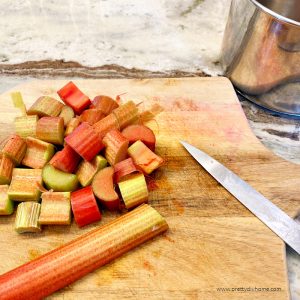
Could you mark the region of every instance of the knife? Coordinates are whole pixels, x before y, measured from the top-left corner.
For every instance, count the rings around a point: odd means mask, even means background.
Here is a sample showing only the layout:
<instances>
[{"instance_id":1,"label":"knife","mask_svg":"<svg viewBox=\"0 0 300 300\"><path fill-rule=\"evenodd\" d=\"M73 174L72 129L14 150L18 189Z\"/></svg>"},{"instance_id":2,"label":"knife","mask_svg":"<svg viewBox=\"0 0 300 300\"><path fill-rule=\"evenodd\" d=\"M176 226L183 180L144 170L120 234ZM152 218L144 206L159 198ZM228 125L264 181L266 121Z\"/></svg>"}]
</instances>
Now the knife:
<instances>
[{"instance_id":1,"label":"knife","mask_svg":"<svg viewBox=\"0 0 300 300\"><path fill-rule=\"evenodd\" d=\"M279 208L252 187L238 176L220 163L202 151L184 141L180 141L185 148L198 163L209 173L227 190L276 234L299 254L300 254L300 225Z\"/></svg>"}]
</instances>

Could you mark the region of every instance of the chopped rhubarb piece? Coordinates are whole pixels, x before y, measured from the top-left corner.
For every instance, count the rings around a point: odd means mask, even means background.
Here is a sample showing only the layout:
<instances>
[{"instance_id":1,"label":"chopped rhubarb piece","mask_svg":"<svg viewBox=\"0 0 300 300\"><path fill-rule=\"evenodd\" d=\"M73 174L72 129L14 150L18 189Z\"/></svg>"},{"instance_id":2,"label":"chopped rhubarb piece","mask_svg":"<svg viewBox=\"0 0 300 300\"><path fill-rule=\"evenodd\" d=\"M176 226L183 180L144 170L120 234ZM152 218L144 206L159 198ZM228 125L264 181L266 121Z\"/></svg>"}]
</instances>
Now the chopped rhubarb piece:
<instances>
[{"instance_id":1,"label":"chopped rhubarb piece","mask_svg":"<svg viewBox=\"0 0 300 300\"><path fill-rule=\"evenodd\" d=\"M1 152L10 158L14 163L14 164L19 165L21 162L26 152L26 143L24 139L17 135L11 135L7 140L2 149Z\"/></svg>"},{"instance_id":2,"label":"chopped rhubarb piece","mask_svg":"<svg viewBox=\"0 0 300 300\"><path fill-rule=\"evenodd\" d=\"M37 115L33 115L31 116L24 116L16 117L14 121L15 129L16 133L20 136L24 138L29 136L34 137L36 137L36 131L38 119L38 117Z\"/></svg>"},{"instance_id":3,"label":"chopped rhubarb piece","mask_svg":"<svg viewBox=\"0 0 300 300\"><path fill-rule=\"evenodd\" d=\"M139 172L140 171L134 163L132 159L133 158L128 158L114 165L114 181L117 183L126 176L135 172Z\"/></svg>"},{"instance_id":4,"label":"chopped rhubarb piece","mask_svg":"<svg viewBox=\"0 0 300 300\"><path fill-rule=\"evenodd\" d=\"M80 120L77 116L76 118L72 118L68 124L65 131L65 137L73 132L80 124Z\"/></svg>"},{"instance_id":5,"label":"chopped rhubarb piece","mask_svg":"<svg viewBox=\"0 0 300 300\"><path fill-rule=\"evenodd\" d=\"M42 117L42 118L38 120L37 125L36 132L36 136L37 138L50 143L62 145L63 144L64 134L64 122L62 118L60 117Z\"/></svg>"},{"instance_id":6,"label":"chopped rhubarb piece","mask_svg":"<svg viewBox=\"0 0 300 300\"><path fill-rule=\"evenodd\" d=\"M57 169L67 173L73 173L76 169L79 163L81 158L69 145L65 145L65 146L62 151L58 151L53 157L50 162L51 165Z\"/></svg>"},{"instance_id":7,"label":"chopped rhubarb piece","mask_svg":"<svg viewBox=\"0 0 300 300\"><path fill-rule=\"evenodd\" d=\"M0 183L1 185L5 184L9 184L11 182L13 169L14 169L14 164L12 160L4 154L0 154Z\"/></svg>"},{"instance_id":8,"label":"chopped rhubarb piece","mask_svg":"<svg viewBox=\"0 0 300 300\"><path fill-rule=\"evenodd\" d=\"M133 159L134 163L138 166L147 174L149 174L163 164L163 159L157 155L146 146L143 142L139 141L137 141L128 148L128 152L129 156Z\"/></svg>"},{"instance_id":9,"label":"chopped rhubarb piece","mask_svg":"<svg viewBox=\"0 0 300 300\"><path fill-rule=\"evenodd\" d=\"M115 192L114 188L113 179L114 171L113 167L106 167L98 172L94 177L92 183L93 192L99 200L101 204L102 204L107 208L110 210L115 210L119 209L120 201L118 194Z\"/></svg>"},{"instance_id":10,"label":"chopped rhubarb piece","mask_svg":"<svg viewBox=\"0 0 300 300\"><path fill-rule=\"evenodd\" d=\"M54 167L48 164L43 168L42 175L42 177L44 182L48 189L52 189L53 191L60 192L67 192L76 190L78 186L78 179L76 175L74 174L64 172L54 168Z\"/></svg>"},{"instance_id":11,"label":"chopped rhubarb piece","mask_svg":"<svg viewBox=\"0 0 300 300\"><path fill-rule=\"evenodd\" d=\"M79 164L76 174L80 183L83 187L87 186L91 184L92 180L97 172L107 166L107 160L103 157L101 155L97 155L91 162L84 160Z\"/></svg>"},{"instance_id":12,"label":"chopped rhubarb piece","mask_svg":"<svg viewBox=\"0 0 300 300\"><path fill-rule=\"evenodd\" d=\"M14 209L14 205L13 201L10 200L8 196L8 185L0 185L0 215L9 215L13 213Z\"/></svg>"},{"instance_id":13,"label":"chopped rhubarb piece","mask_svg":"<svg viewBox=\"0 0 300 300\"><path fill-rule=\"evenodd\" d=\"M90 125L92 125L94 124L105 117L105 116L100 110L96 109L88 109L84 111L83 111L81 115L80 116L80 121L82 122L86 122Z\"/></svg>"},{"instance_id":14,"label":"chopped rhubarb piece","mask_svg":"<svg viewBox=\"0 0 300 300\"><path fill-rule=\"evenodd\" d=\"M103 144L106 146L105 151L105 156L108 162L112 165L114 165L119 162L125 159L127 155L127 151L129 142L128 141L118 130L114 129L107 133L103 139Z\"/></svg>"},{"instance_id":15,"label":"chopped rhubarb piece","mask_svg":"<svg viewBox=\"0 0 300 300\"><path fill-rule=\"evenodd\" d=\"M80 92L79 88L71 81L68 83L62 88L58 91L57 92L60 97L64 102L66 104L72 108L77 115L80 115L84 109L86 109L91 103L91 102L88 96L86 96L81 90Z\"/></svg>"},{"instance_id":16,"label":"chopped rhubarb piece","mask_svg":"<svg viewBox=\"0 0 300 300\"><path fill-rule=\"evenodd\" d=\"M105 116L109 115L113 110L119 107L118 103L110 97L109 96L101 95L100 95L95 97L90 106L91 108L95 108L100 110Z\"/></svg>"},{"instance_id":17,"label":"chopped rhubarb piece","mask_svg":"<svg viewBox=\"0 0 300 300\"><path fill-rule=\"evenodd\" d=\"M100 151L100 150L104 148L104 145L101 138L88 123L83 123L78 127L69 135L65 138L65 142L70 146L84 159L89 161L93 159Z\"/></svg>"},{"instance_id":18,"label":"chopped rhubarb piece","mask_svg":"<svg viewBox=\"0 0 300 300\"><path fill-rule=\"evenodd\" d=\"M33 168L38 169L39 169L43 168L46 164L51 159L54 154L55 150L54 146L51 144L32 137L27 137L26 140L27 148L26 153L22 161L22 165Z\"/></svg>"},{"instance_id":19,"label":"chopped rhubarb piece","mask_svg":"<svg viewBox=\"0 0 300 300\"><path fill-rule=\"evenodd\" d=\"M8 190L8 194L10 199L14 201L38 201L40 196L40 191L38 187L40 185L42 185L42 169L32 169L14 168L12 175L12 180Z\"/></svg>"},{"instance_id":20,"label":"chopped rhubarb piece","mask_svg":"<svg viewBox=\"0 0 300 300\"><path fill-rule=\"evenodd\" d=\"M26 107L23 100L22 95L20 92L12 92L11 95L12 101L16 109L17 107L21 112L22 116L26 116L27 114Z\"/></svg>"},{"instance_id":21,"label":"chopped rhubarb piece","mask_svg":"<svg viewBox=\"0 0 300 300\"><path fill-rule=\"evenodd\" d=\"M63 118L64 122L64 126L67 127L67 126L70 122L75 116L75 114L73 110L70 106L64 105L61 110L60 115L59 113L59 117Z\"/></svg>"},{"instance_id":22,"label":"chopped rhubarb piece","mask_svg":"<svg viewBox=\"0 0 300 300\"><path fill-rule=\"evenodd\" d=\"M71 193L69 192L46 192L42 194L41 210L38 222L39 224L54 225L69 225L71 222L71 205L70 201Z\"/></svg>"},{"instance_id":23,"label":"chopped rhubarb piece","mask_svg":"<svg viewBox=\"0 0 300 300\"><path fill-rule=\"evenodd\" d=\"M143 174L133 174L128 178L118 183L121 195L127 209L131 209L139 205L148 201L148 191L146 182L145 178Z\"/></svg>"},{"instance_id":24,"label":"chopped rhubarb piece","mask_svg":"<svg viewBox=\"0 0 300 300\"><path fill-rule=\"evenodd\" d=\"M119 129L119 125L117 120L114 114L110 114L93 125L93 127L98 134L103 138L110 130L115 129Z\"/></svg>"},{"instance_id":25,"label":"chopped rhubarb piece","mask_svg":"<svg viewBox=\"0 0 300 300\"><path fill-rule=\"evenodd\" d=\"M35 202L27 201L29 202L23 202L18 205L17 210L15 222L15 229L18 233L31 232L35 233L36 232L40 232L41 228L38 222L39 215L40 213L40 209L41 205L39 203Z\"/></svg>"},{"instance_id":26,"label":"chopped rhubarb piece","mask_svg":"<svg viewBox=\"0 0 300 300\"><path fill-rule=\"evenodd\" d=\"M163 217L153 208L148 205L144 204L132 211L114 220L87 233L68 243L6 273L0 275L0 289L1 295L5 295L5 299L42 299L56 291L72 283L85 275L114 260L121 255L166 231L168 229L168 225Z\"/></svg>"},{"instance_id":27,"label":"chopped rhubarb piece","mask_svg":"<svg viewBox=\"0 0 300 300\"><path fill-rule=\"evenodd\" d=\"M131 124L135 122L139 119L138 109L134 102L130 101L129 101L115 109L112 113L115 115L117 120L120 127L120 129L122 129Z\"/></svg>"},{"instance_id":28,"label":"chopped rhubarb piece","mask_svg":"<svg viewBox=\"0 0 300 300\"><path fill-rule=\"evenodd\" d=\"M36 100L30 108L27 113L29 115L37 115L40 117L46 116L51 117L55 117L59 115L64 105L59 101L51 97L47 96L41 96Z\"/></svg>"},{"instance_id":29,"label":"chopped rhubarb piece","mask_svg":"<svg viewBox=\"0 0 300 300\"><path fill-rule=\"evenodd\" d=\"M122 135L128 139L130 144L131 144L139 140L143 142L150 150L154 151L155 149L156 138L152 130L144 125L134 124L135 125L130 125L122 130Z\"/></svg>"},{"instance_id":30,"label":"chopped rhubarb piece","mask_svg":"<svg viewBox=\"0 0 300 300\"><path fill-rule=\"evenodd\" d=\"M95 198L91 186L88 186L81 189L71 193L71 201L72 209L74 216L76 222L79 227L81 227L100 220L101 218L101 214L99 209Z\"/></svg>"}]
</instances>

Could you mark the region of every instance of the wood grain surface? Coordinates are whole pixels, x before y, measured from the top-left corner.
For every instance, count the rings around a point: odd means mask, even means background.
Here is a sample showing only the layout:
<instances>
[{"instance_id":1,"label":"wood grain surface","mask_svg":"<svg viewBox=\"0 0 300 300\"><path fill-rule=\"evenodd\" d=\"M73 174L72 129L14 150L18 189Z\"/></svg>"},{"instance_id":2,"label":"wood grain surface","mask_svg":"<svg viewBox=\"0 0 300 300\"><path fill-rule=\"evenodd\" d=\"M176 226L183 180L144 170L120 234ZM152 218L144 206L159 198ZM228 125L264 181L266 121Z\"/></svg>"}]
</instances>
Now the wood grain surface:
<instances>
[{"instance_id":1,"label":"wood grain surface","mask_svg":"<svg viewBox=\"0 0 300 300\"><path fill-rule=\"evenodd\" d=\"M154 174L158 188L151 192L149 203L166 217L170 230L167 234L149 242L51 296L50 299L96 299L103 297L110 299L206 299L288 299L289 295L284 246L283 242L206 173L181 146L178 141L182 139L195 145L223 163L284 210L291 216L295 216L300 208L299 199L300 166L285 161L267 150L256 138L250 129L230 82L226 78L217 78L106 80L74 80L79 87L91 97L100 94L114 96L124 93L123 99L142 103L139 107L146 124L155 131L157 138L157 153L165 159L165 165ZM119 214L104 211L102 221L79 230L73 222L72 226L45 226L42 234L29 234L19 235L13 230L14 216L0 218L0 274L7 271L71 240L75 237L107 222ZM26 82L12 90L22 92L25 102L29 105L42 95L49 95L58 98L55 92L67 82L62 80ZM13 119L19 112L13 108L8 92L0 96L0 139L13 131ZM219 288L229 288L231 291L220 291ZM237 288L254 289L243 292Z\"/></svg>"}]
</instances>

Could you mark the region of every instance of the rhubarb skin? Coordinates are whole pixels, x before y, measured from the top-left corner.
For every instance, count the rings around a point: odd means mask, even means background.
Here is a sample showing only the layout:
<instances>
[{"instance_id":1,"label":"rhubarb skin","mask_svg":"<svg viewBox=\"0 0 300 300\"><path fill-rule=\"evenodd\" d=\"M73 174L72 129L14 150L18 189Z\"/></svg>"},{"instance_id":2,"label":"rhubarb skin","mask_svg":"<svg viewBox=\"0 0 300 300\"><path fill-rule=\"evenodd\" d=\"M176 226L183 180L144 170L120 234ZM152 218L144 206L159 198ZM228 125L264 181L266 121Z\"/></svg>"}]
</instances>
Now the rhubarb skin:
<instances>
[{"instance_id":1,"label":"rhubarb skin","mask_svg":"<svg viewBox=\"0 0 300 300\"><path fill-rule=\"evenodd\" d=\"M138 172L140 171L134 163L131 157L127 159L123 160L118 163L114 165L114 181L117 183L122 179L128 175L132 174L133 173Z\"/></svg>"},{"instance_id":2,"label":"rhubarb skin","mask_svg":"<svg viewBox=\"0 0 300 300\"><path fill-rule=\"evenodd\" d=\"M0 185L0 215L9 215L13 213L14 209L14 205L13 201L10 200L8 196L8 185Z\"/></svg>"},{"instance_id":3,"label":"rhubarb skin","mask_svg":"<svg viewBox=\"0 0 300 300\"><path fill-rule=\"evenodd\" d=\"M55 117L59 115L64 105L59 101L51 97L47 96L41 96L36 100L27 112L28 115L37 115L40 117L46 116L51 117Z\"/></svg>"},{"instance_id":4,"label":"rhubarb skin","mask_svg":"<svg viewBox=\"0 0 300 300\"><path fill-rule=\"evenodd\" d=\"M92 183L92 188L94 193L99 200L102 205L108 209L112 211L114 210L118 210L120 206L120 200L118 195L115 191L114 188L113 179L114 171L113 167L106 167L98 172L94 177Z\"/></svg>"},{"instance_id":5,"label":"rhubarb skin","mask_svg":"<svg viewBox=\"0 0 300 300\"><path fill-rule=\"evenodd\" d=\"M120 131L114 129L107 133L103 139L103 144L106 146L105 151L105 156L110 165L114 165L119 162L123 160L127 157L127 151L129 143L129 142L120 132Z\"/></svg>"},{"instance_id":6,"label":"rhubarb skin","mask_svg":"<svg viewBox=\"0 0 300 300\"><path fill-rule=\"evenodd\" d=\"M14 168L13 170L11 183L8 190L8 195L10 200L17 201L38 201L41 193L37 185L42 185L42 169L32 169Z\"/></svg>"},{"instance_id":7,"label":"rhubarb skin","mask_svg":"<svg viewBox=\"0 0 300 300\"><path fill-rule=\"evenodd\" d=\"M131 209L139 205L148 201L148 191L146 182L145 178L143 174L132 174L127 178L118 183L118 184L122 198L127 209Z\"/></svg>"},{"instance_id":8,"label":"rhubarb skin","mask_svg":"<svg viewBox=\"0 0 300 300\"><path fill-rule=\"evenodd\" d=\"M55 150L54 146L51 144L32 137L27 137L26 139L27 149L26 153L22 161L22 165L32 168L39 169L43 168L46 164L51 159L54 154Z\"/></svg>"},{"instance_id":9,"label":"rhubarb skin","mask_svg":"<svg viewBox=\"0 0 300 300\"><path fill-rule=\"evenodd\" d=\"M64 103L72 108L77 115L81 114L83 110L90 106L91 102L88 96L86 96L81 90L80 92L79 88L71 81L68 83L62 88L58 91L57 92L60 97L64 102Z\"/></svg>"},{"instance_id":10,"label":"rhubarb skin","mask_svg":"<svg viewBox=\"0 0 300 300\"><path fill-rule=\"evenodd\" d=\"M23 202L18 205L17 210L15 222L15 230L19 233L31 232L32 233L40 232L41 228L38 222L38 220L40 212L40 207L41 207L40 203L30 201L28 202Z\"/></svg>"},{"instance_id":11,"label":"rhubarb skin","mask_svg":"<svg viewBox=\"0 0 300 300\"><path fill-rule=\"evenodd\" d=\"M0 184L3 185L8 184L11 182L13 169L14 169L14 164L12 160L4 154L1 154L0 157Z\"/></svg>"},{"instance_id":12,"label":"rhubarb skin","mask_svg":"<svg viewBox=\"0 0 300 300\"><path fill-rule=\"evenodd\" d=\"M93 125L94 130L103 138L107 133L113 129L115 129L119 130L120 128L118 121L116 117L112 112L111 114L110 114Z\"/></svg>"},{"instance_id":13,"label":"rhubarb skin","mask_svg":"<svg viewBox=\"0 0 300 300\"><path fill-rule=\"evenodd\" d=\"M88 109L84 111L83 111L81 115L80 116L80 121L82 122L86 122L90 125L92 125L94 124L105 117L105 116L100 110L96 109Z\"/></svg>"},{"instance_id":14,"label":"rhubarb skin","mask_svg":"<svg viewBox=\"0 0 300 300\"><path fill-rule=\"evenodd\" d=\"M71 205L75 220L78 226L81 227L100 220L101 218L101 214L99 209L95 198L91 186L88 186L81 189L71 193Z\"/></svg>"},{"instance_id":15,"label":"rhubarb skin","mask_svg":"<svg viewBox=\"0 0 300 300\"><path fill-rule=\"evenodd\" d=\"M76 170L79 163L81 159L80 155L77 154L69 145L65 145L65 146L62 151L58 151L53 157L50 162L51 165L57 169L67 173L72 173Z\"/></svg>"},{"instance_id":16,"label":"rhubarb skin","mask_svg":"<svg viewBox=\"0 0 300 300\"><path fill-rule=\"evenodd\" d=\"M80 124L80 120L77 116L76 118L72 118L68 124L66 128L64 136L66 137L67 136L73 132Z\"/></svg>"},{"instance_id":17,"label":"rhubarb skin","mask_svg":"<svg viewBox=\"0 0 300 300\"><path fill-rule=\"evenodd\" d=\"M70 122L75 116L75 114L73 110L70 106L64 105L63 106L59 115L59 117L63 118L64 122L64 126L67 127L67 126Z\"/></svg>"},{"instance_id":18,"label":"rhubarb skin","mask_svg":"<svg viewBox=\"0 0 300 300\"><path fill-rule=\"evenodd\" d=\"M36 136L37 138L50 143L61 145L63 144L64 136L64 122L62 118L60 117L42 117L42 118L38 120L37 125L36 132Z\"/></svg>"},{"instance_id":19,"label":"rhubarb skin","mask_svg":"<svg viewBox=\"0 0 300 300\"><path fill-rule=\"evenodd\" d=\"M118 103L115 100L108 96L103 95L99 95L94 98L91 105L90 104L90 108L95 108L99 110L106 116L110 114L113 110L119 107Z\"/></svg>"},{"instance_id":20,"label":"rhubarb skin","mask_svg":"<svg viewBox=\"0 0 300 300\"><path fill-rule=\"evenodd\" d=\"M15 128L16 134L23 138L30 136L31 137L36 137L36 131L38 119L38 117L37 115L34 115L30 116L24 116L16 117L14 121Z\"/></svg>"},{"instance_id":21,"label":"rhubarb skin","mask_svg":"<svg viewBox=\"0 0 300 300\"><path fill-rule=\"evenodd\" d=\"M134 124L135 125L130 125L123 129L122 131L122 135L128 139L130 144L130 145L139 140L143 142L151 151L154 151L155 149L156 138L152 130L144 125Z\"/></svg>"},{"instance_id":22,"label":"rhubarb skin","mask_svg":"<svg viewBox=\"0 0 300 300\"><path fill-rule=\"evenodd\" d=\"M26 143L24 139L18 135L13 134L9 137L1 151L1 153L5 154L7 156L13 161L15 165L19 165L21 162L26 152L26 147L27 147Z\"/></svg>"},{"instance_id":23,"label":"rhubarb skin","mask_svg":"<svg viewBox=\"0 0 300 300\"><path fill-rule=\"evenodd\" d=\"M38 223L42 225L69 225L71 222L71 205L70 201L71 193L69 192L46 192L42 194L41 211L39 217Z\"/></svg>"},{"instance_id":24,"label":"rhubarb skin","mask_svg":"<svg viewBox=\"0 0 300 300\"><path fill-rule=\"evenodd\" d=\"M104 148L104 145L101 138L88 123L83 123L78 127L69 135L65 138L65 142L85 160L90 161Z\"/></svg>"},{"instance_id":25,"label":"rhubarb skin","mask_svg":"<svg viewBox=\"0 0 300 300\"><path fill-rule=\"evenodd\" d=\"M145 204L118 218L83 235L61 247L43 255L0 276L0 294L4 296L6 300L37 299L42 299L56 291L72 283L87 274L112 261L123 254L166 231L168 229L168 225L162 216L153 208Z\"/></svg>"},{"instance_id":26,"label":"rhubarb skin","mask_svg":"<svg viewBox=\"0 0 300 300\"><path fill-rule=\"evenodd\" d=\"M144 173L149 174L159 167L164 163L163 159L157 155L146 146L143 142L139 141L137 141L128 148L128 152L129 156L133 159L134 163L142 169Z\"/></svg>"},{"instance_id":27,"label":"rhubarb skin","mask_svg":"<svg viewBox=\"0 0 300 300\"><path fill-rule=\"evenodd\" d=\"M118 122L119 126L121 130L129 125L134 123L134 122L138 121L139 117L138 109L134 102L133 101L129 101L115 109L112 113L114 114Z\"/></svg>"},{"instance_id":28,"label":"rhubarb skin","mask_svg":"<svg viewBox=\"0 0 300 300\"><path fill-rule=\"evenodd\" d=\"M48 164L43 168L42 173L42 175L43 181L47 187L47 188L57 192L67 192L76 190L78 186L78 179L76 175L74 174L64 172L59 170L55 168L49 164Z\"/></svg>"},{"instance_id":29,"label":"rhubarb skin","mask_svg":"<svg viewBox=\"0 0 300 300\"><path fill-rule=\"evenodd\" d=\"M96 173L107 166L107 160L103 157L101 155L97 155L91 162L84 160L79 164L76 174L80 183L83 187L90 185Z\"/></svg>"}]
</instances>

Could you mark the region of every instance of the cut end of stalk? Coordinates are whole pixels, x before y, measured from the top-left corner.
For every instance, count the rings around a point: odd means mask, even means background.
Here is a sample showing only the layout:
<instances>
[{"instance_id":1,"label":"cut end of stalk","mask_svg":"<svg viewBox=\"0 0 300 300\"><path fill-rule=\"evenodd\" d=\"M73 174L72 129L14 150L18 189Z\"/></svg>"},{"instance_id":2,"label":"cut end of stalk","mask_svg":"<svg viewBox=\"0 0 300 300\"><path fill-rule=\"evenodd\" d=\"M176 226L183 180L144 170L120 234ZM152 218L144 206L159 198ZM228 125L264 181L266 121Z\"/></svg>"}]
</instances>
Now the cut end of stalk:
<instances>
[{"instance_id":1,"label":"cut end of stalk","mask_svg":"<svg viewBox=\"0 0 300 300\"><path fill-rule=\"evenodd\" d=\"M148 201L148 191L146 182L145 178L143 174L132 174L127 179L120 182L118 184L122 197L123 200L127 209L131 209L139 205Z\"/></svg>"},{"instance_id":2,"label":"cut end of stalk","mask_svg":"<svg viewBox=\"0 0 300 300\"><path fill-rule=\"evenodd\" d=\"M129 155L133 160L136 165L142 169L144 173L149 174L159 167L163 164L163 159L157 155L146 146L143 142L139 141L137 141L128 148L128 153Z\"/></svg>"},{"instance_id":3,"label":"cut end of stalk","mask_svg":"<svg viewBox=\"0 0 300 300\"><path fill-rule=\"evenodd\" d=\"M101 155L97 155L91 162L84 160L79 164L76 174L80 183L83 187L90 185L96 173L107 166L107 160L103 157Z\"/></svg>"},{"instance_id":4,"label":"cut end of stalk","mask_svg":"<svg viewBox=\"0 0 300 300\"><path fill-rule=\"evenodd\" d=\"M74 174L63 172L59 170L58 170L49 164L48 164L43 168L42 173L42 177L44 182L48 189L52 189L53 191L60 192L68 192L76 190L78 186L78 179L76 175Z\"/></svg>"},{"instance_id":5,"label":"cut end of stalk","mask_svg":"<svg viewBox=\"0 0 300 300\"><path fill-rule=\"evenodd\" d=\"M83 111L81 115L80 116L80 121L82 122L86 122L90 125L92 125L104 118L106 116L100 111L102 110L94 109L88 109L84 111Z\"/></svg>"},{"instance_id":6,"label":"cut end of stalk","mask_svg":"<svg viewBox=\"0 0 300 300\"><path fill-rule=\"evenodd\" d=\"M59 101L51 97L47 96L41 96L36 100L30 108L27 113L29 115L38 115L39 117L48 116L57 117L60 113L64 105Z\"/></svg>"},{"instance_id":7,"label":"cut end of stalk","mask_svg":"<svg viewBox=\"0 0 300 300\"><path fill-rule=\"evenodd\" d=\"M3 185L8 184L11 182L13 169L14 169L14 164L12 160L7 156L5 154L1 154L0 157L0 184Z\"/></svg>"},{"instance_id":8,"label":"cut end of stalk","mask_svg":"<svg viewBox=\"0 0 300 300\"><path fill-rule=\"evenodd\" d=\"M54 146L51 144L32 137L27 137L26 139L27 149L26 153L21 163L25 166L37 169L42 169L46 164L51 159L54 154L55 150Z\"/></svg>"},{"instance_id":9,"label":"cut end of stalk","mask_svg":"<svg viewBox=\"0 0 300 300\"><path fill-rule=\"evenodd\" d=\"M64 126L67 127L70 122L75 116L75 114L73 110L70 106L64 105L62 108L61 113L60 111L59 117L63 118L64 122Z\"/></svg>"},{"instance_id":10,"label":"cut end of stalk","mask_svg":"<svg viewBox=\"0 0 300 300\"><path fill-rule=\"evenodd\" d=\"M13 201L10 200L8 196L8 185L0 185L0 215L9 215L13 213L14 209L14 205Z\"/></svg>"},{"instance_id":11,"label":"cut end of stalk","mask_svg":"<svg viewBox=\"0 0 300 300\"><path fill-rule=\"evenodd\" d=\"M94 177L92 183L92 188L94 193L99 200L104 206L110 210L115 210L119 209L120 202L118 194L116 193L114 189L113 178L114 171L113 167L106 167L98 172Z\"/></svg>"},{"instance_id":12,"label":"cut end of stalk","mask_svg":"<svg viewBox=\"0 0 300 300\"><path fill-rule=\"evenodd\" d=\"M14 168L13 170L11 183L8 190L8 195L11 200L16 201L38 201L41 193L38 187L38 184L42 185L42 169L32 169Z\"/></svg>"},{"instance_id":13,"label":"cut end of stalk","mask_svg":"<svg viewBox=\"0 0 300 300\"><path fill-rule=\"evenodd\" d=\"M114 165L123 160L127 157L127 151L129 142L118 130L114 129L107 133L103 139L103 142L106 147L105 150L105 156L108 162L112 165Z\"/></svg>"},{"instance_id":14,"label":"cut end of stalk","mask_svg":"<svg viewBox=\"0 0 300 300\"><path fill-rule=\"evenodd\" d=\"M55 144L62 145L64 140L64 122L62 118L60 117L42 117L42 118L38 120L37 125L36 132L36 136L37 138L47 142Z\"/></svg>"},{"instance_id":15,"label":"cut end of stalk","mask_svg":"<svg viewBox=\"0 0 300 300\"><path fill-rule=\"evenodd\" d=\"M44 225L69 225L71 222L71 204L70 200L71 194L70 192L47 192L42 194L41 211L38 222Z\"/></svg>"},{"instance_id":16,"label":"cut end of stalk","mask_svg":"<svg viewBox=\"0 0 300 300\"><path fill-rule=\"evenodd\" d=\"M34 115L30 116L26 116L16 117L14 121L15 129L16 132L19 136L24 138L29 137L36 137L36 131L38 119L38 117L37 115Z\"/></svg>"},{"instance_id":17,"label":"cut end of stalk","mask_svg":"<svg viewBox=\"0 0 300 300\"><path fill-rule=\"evenodd\" d=\"M39 203L35 202L23 202L18 205L17 210L15 224L15 229L18 233L33 232L31 233L39 232L41 231L41 227L38 223L39 213L40 215L40 209L41 205Z\"/></svg>"},{"instance_id":18,"label":"cut end of stalk","mask_svg":"<svg viewBox=\"0 0 300 300\"><path fill-rule=\"evenodd\" d=\"M25 140L18 135L13 134L9 137L4 146L2 149L1 153L5 154L7 156L13 161L15 165L19 165L21 162L26 152L26 144Z\"/></svg>"},{"instance_id":19,"label":"cut end of stalk","mask_svg":"<svg viewBox=\"0 0 300 300\"><path fill-rule=\"evenodd\" d=\"M90 106L90 108L95 108L99 110L106 116L110 114L113 110L119 107L118 103L110 97L109 96L101 95L100 95L95 97Z\"/></svg>"}]
</instances>

